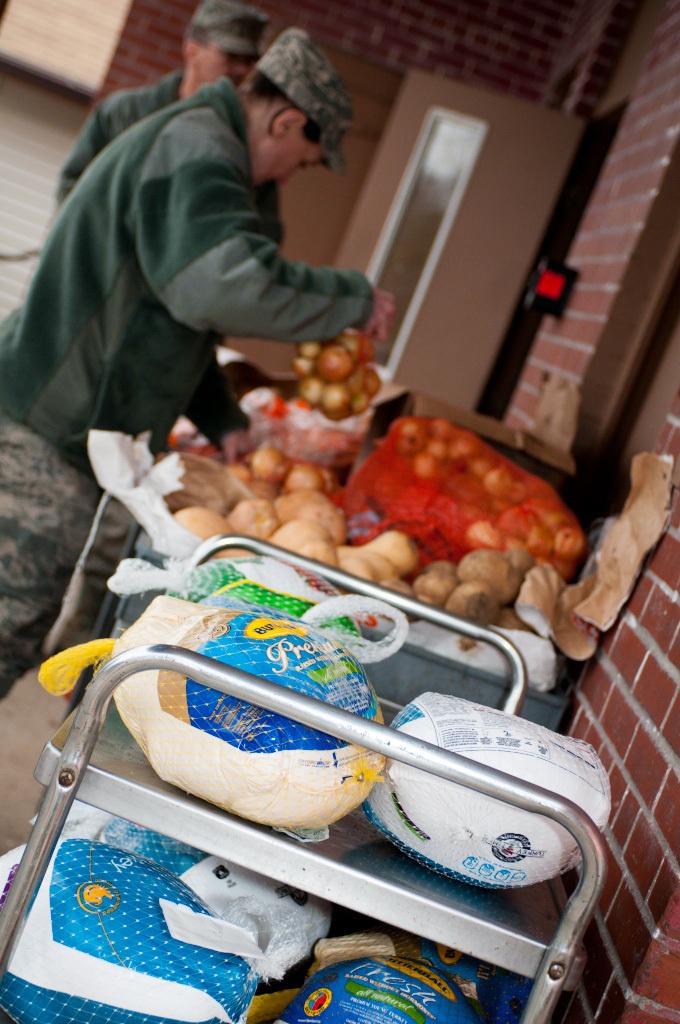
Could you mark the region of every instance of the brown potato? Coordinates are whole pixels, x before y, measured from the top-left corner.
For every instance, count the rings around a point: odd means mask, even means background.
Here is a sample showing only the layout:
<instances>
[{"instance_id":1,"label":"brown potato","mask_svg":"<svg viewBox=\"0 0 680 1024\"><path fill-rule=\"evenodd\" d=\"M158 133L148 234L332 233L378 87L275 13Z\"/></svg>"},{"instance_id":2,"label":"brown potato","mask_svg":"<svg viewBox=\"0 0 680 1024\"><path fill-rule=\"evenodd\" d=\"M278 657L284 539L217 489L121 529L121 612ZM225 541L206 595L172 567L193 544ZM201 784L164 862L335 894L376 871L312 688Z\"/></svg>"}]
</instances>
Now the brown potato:
<instances>
[{"instance_id":1,"label":"brown potato","mask_svg":"<svg viewBox=\"0 0 680 1024\"><path fill-rule=\"evenodd\" d=\"M231 532L264 539L268 539L280 525L272 502L264 498L243 499L232 510L227 518Z\"/></svg>"},{"instance_id":2,"label":"brown potato","mask_svg":"<svg viewBox=\"0 0 680 1024\"><path fill-rule=\"evenodd\" d=\"M413 581L413 592L418 599L426 601L440 607L444 606L451 592L457 583L456 577L446 570L433 570L429 572L422 573Z\"/></svg>"},{"instance_id":3,"label":"brown potato","mask_svg":"<svg viewBox=\"0 0 680 1024\"><path fill-rule=\"evenodd\" d=\"M418 564L420 556L417 546L410 536L401 530L387 530L360 546L363 552L377 552L390 561L396 570L396 575L401 577L409 575L414 572Z\"/></svg>"},{"instance_id":4,"label":"brown potato","mask_svg":"<svg viewBox=\"0 0 680 1024\"><path fill-rule=\"evenodd\" d=\"M325 491L325 479L321 469L309 462L300 462L292 466L283 482L283 491L286 493L302 490L313 490L323 492Z\"/></svg>"},{"instance_id":5,"label":"brown potato","mask_svg":"<svg viewBox=\"0 0 680 1024\"><path fill-rule=\"evenodd\" d=\"M506 556L510 563L520 570L525 575L536 563L534 557L528 550L519 547L511 548L506 551Z\"/></svg>"},{"instance_id":6,"label":"brown potato","mask_svg":"<svg viewBox=\"0 0 680 1024\"><path fill-rule=\"evenodd\" d=\"M263 498L269 501L273 502L279 492L277 486L262 480L253 480L247 485L253 496L257 498Z\"/></svg>"},{"instance_id":7,"label":"brown potato","mask_svg":"<svg viewBox=\"0 0 680 1024\"><path fill-rule=\"evenodd\" d=\"M225 534L233 532L228 519L213 510L199 506L188 506L178 510L174 514L174 519L187 530L204 540L220 534Z\"/></svg>"},{"instance_id":8,"label":"brown potato","mask_svg":"<svg viewBox=\"0 0 680 1024\"><path fill-rule=\"evenodd\" d=\"M534 632L517 614L513 607L502 607L496 625L502 628L510 630L518 630Z\"/></svg>"},{"instance_id":9,"label":"brown potato","mask_svg":"<svg viewBox=\"0 0 680 1024\"><path fill-rule=\"evenodd\" d=\"M334 566L338 566L337 548L331 543L324 540L312 540L302 545L297 553L309 558L322 562L328 565Z\"/></svg>"},{"instance_id":10,"label":"brown potato","mask_svg":"<svg viewBox=\"0 0 680 1024\"><path fill-rule=\"evenodd\" d=\"M344 513L324 493L314 490L299 490L280 496L274 503L275 511L281 523L285 523L293 519L306 519L321 523L330 534L334 544L339 545L344 544L347 536L347 527Z\"/></svg>"},{"instance_id":11,"label":"brown potato","mask_svg":"<svg viewBox=\"0 0 680 1024\"><path fill-rule=\"evenodd\" d=\"M283 453L273 445L263 445L250 453L249 460L250 469L254 478L268 482L277 486L281 484L291 466L291 460Z\"/></svg>"},{"instance_id":12,"label":"brown potato","mask_svg":"<svg viewBox=\"0 0 680 1024\"><path fill-rule=\"evenodd\" d=\"M444 606L446 610L482 625L490 625L496 622L500 612L500 604L494 590L486 584L479 582L465 582L457 585L451 592Z\"/></svg>"},{"instance_id":13,"label":"brown potato","mask_svg":"<svg viewBox=\"0 0 680 1024\"><path fill-rule=\"evenodd\" d=\"M358 554L363 559L367 560L373 566L373 577L376 581L381 579L396 578L397 574L395 568L389 560L377 552L367 549L367 545L359 545L355 546L347 545L340 545L338 548L338 557L342 558L347 555L351 556Z\"/></svg>"},{"instance_id":14,"label":"brown potato","mask_svg":"<svg viewBox=\"0 0 680 1024\"><path fill-rule=\"evenodd\" d=\"M489 549L478 549L469 552L461 558L457 569L458 577L461 582L476 582L483 583L492 588L500 604L505 605L512 603L517 597L523 578L523 573L511 563L505 552Z\"/></svg>"},{"instance_id":15,"label":"brown potato","mask_svg":"<svg viewBox=\"0 0 680 1024\"><path fill-rule=\"evenodd\" d=\"M329 532L320 522L300 518L290 520L282 525L268 538L270 542L283 548L298 553L302 553L302 548L314 542L324 542L332 545L333 541Z\"/></svg>"},{"instance_id":16,"label":"brown potato","mask_svg":"<svg viewBox=\"0 0 680 1024\"><path fill-rule=\"evenodd\" d=\"M430 572L439 571L450 573L452 577L457 578L457 563L446 560L436 560L429 563L420 571L419 576Z\"/></svg>"},{"instance_id":17,"label":"brown potato","mask_svg":"<svg viewBox=\"0 0 680 1024\"><path fill-rule=\"evenodd\" d=\"M342 548L338 548L338 559L339 567L345 571L361 578L374 582L378 582L378 576L374 564L357 550Z\"/></svg>"}]
</instances>

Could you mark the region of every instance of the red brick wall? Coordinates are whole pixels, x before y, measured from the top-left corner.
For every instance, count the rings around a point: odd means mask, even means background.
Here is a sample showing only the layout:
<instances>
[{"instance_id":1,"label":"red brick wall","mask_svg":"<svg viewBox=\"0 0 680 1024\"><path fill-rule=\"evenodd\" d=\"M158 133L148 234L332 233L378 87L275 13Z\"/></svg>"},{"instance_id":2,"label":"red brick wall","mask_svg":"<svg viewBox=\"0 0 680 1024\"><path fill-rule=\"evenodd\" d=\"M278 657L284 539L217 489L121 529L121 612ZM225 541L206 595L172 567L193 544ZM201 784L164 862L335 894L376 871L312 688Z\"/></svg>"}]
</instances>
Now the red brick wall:
<instances>
[{"instance_id":1,"label":"red brick wall","mask_svg":"<svg viewBox=\"0 0 680 1024\"><path fill-rule=\"evenodd\" d=\"M609 873L599 911L587 934L589 960L580 992L573 999L564 1019L572 1024L594 1020L629 1024L680 1021L680 630L680 497L675 489L669 529L645 569L616 626L606 634L596 655L585 669L577 692L571 732L590 741L599 752L611 776L613 809L607 834ZM656 197L680 133L680 0L669 0L639 81L567 259L581 274L564 319L545 318L515 395L508 421L520 425L530 424L542 373L554 369L582 384ZM655 450L680 458L680 393L676 395Z\"/></svg>"},{"instance_id":2,"label":"red brick wall","mask_svg":"<svg viewBox=\"0 0 680 1024\"><path fill-rule=\"evenodd\" d=\"M561 78L565 75L569 86L563 89L564 94L559 105L564 111L580 116L589 116L608 81L612 66L630 24L632 16L638 4L637 0L599 0L601 2L583 5L571 32L565 40L552 72L551 80L553 91L559 88Z\"/></svg>"},{"instance_id":3,"label":"red brick wall","mask_svg":"<svg viewBox=\"0 0 680 1024\"><path fill-rule=\"evenodd\" d=\"M268 40L290 24L305 28L322 44L332 46L399 72L416 67L543 103L549 97L557 60L573 61L583 53L583 82L574 84L574 106L579 106L577 91L584 88L584 110L605 82L636 0L504 0L491 4L475 0L405 0L397 5L379 0L292 0L263 0L258 5L271 16ZM180 65L181 34L197 0L133 0L128 21L102 91L143 84Z\"/></svg>"},{"instance_id":4,"label":"red brick wall","mask_svg":"<svg viewBox=\"0 0 680 1024\"><path fill-rule=\"evenodd\" d=\"M576 712L569 732L592 743L609 771L612 789L612 814L606 834L608 849L608 876L598 913L587 934L588 961L581 991L577 994L565 1019L570 1024L593 1019L589 1014L604 1022L622 1020L638 1024L680 1020L680 726L680 500L675 490L671 523L619 620L584 673L576 695ZM657 449L680 457L680 398Z\"/></svg>"},{"instance_id":5,"label":"red brick wall","mask_svg":"<svg viewBox=\"0 0 680 1024\"><path fill-rule=\"evenodd\" d=\"M655 36L655 44L620 127L566 261L579 270L580 275L565 314L559 321L547 316L542 323L506 417L509 425L531 428L539 388L545 372L557 372L577 383L582 383L635 248L649 215L665 172L667 159L675 148L680 121L678 102L680 75L673 46L678 43L680 29L673 13L675 5L669 2L668 15Z\"/></svg>"}]
</instances>

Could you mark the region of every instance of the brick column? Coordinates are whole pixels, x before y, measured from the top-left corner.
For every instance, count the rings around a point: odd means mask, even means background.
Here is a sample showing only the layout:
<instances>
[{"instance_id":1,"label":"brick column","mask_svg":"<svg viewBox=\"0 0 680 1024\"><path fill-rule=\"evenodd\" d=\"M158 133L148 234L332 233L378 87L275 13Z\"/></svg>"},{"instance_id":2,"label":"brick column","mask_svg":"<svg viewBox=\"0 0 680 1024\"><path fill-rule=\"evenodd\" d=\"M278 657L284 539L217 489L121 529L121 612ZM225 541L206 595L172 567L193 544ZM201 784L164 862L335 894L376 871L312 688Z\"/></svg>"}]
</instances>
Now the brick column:
<instances>
[{"instance_id":1,"label":"brick column","mask_svg":"<svg viewBox=\"0 0 680 1024\"><path fill-rule=\"evenodd\" d=\"M567 1024L680 1022L680 496L675 489L669 528L644 570L615 627L609 631L580 679L570 732L592 743L608 769L612 788L612 815L606 832L609 872L600 907L587 934L588 961L581 988L557 1019ZM564 319L544 319L514 398L508 422L523 426L531 423L541 376L547 370L560 372L587 388L589 366L604 338L615 354L625 359L627 329L621 311L632 309L625 288L642 262L641 250L649 236L646 227L659 213L655 206L678 159L677 144L680 133L680 0L668 0L648 57L567 259L581 273ZM680 396L677 392L654 450L680 458ZM653 260L648 279L654 283ZM618 346L611 339L618 330Z\"/></svg>"},{"instance_id":2,"label":"brick column","mask_svg":"<svg viewBox=\"0 0 680 1024\"><path fill-rule=\"evenodd\" d=\"M530 429L544 373L557 372L581 386L587 379L589 366L604 335L645 231L676 150L680 128L680 68L676 57L680 37L677 4L670 0L638 82L566 260L581 274L563 318L544 317L505 419L509 425ZM619 337L631 324L618 322Z\"/></svg>"}]
</instances>

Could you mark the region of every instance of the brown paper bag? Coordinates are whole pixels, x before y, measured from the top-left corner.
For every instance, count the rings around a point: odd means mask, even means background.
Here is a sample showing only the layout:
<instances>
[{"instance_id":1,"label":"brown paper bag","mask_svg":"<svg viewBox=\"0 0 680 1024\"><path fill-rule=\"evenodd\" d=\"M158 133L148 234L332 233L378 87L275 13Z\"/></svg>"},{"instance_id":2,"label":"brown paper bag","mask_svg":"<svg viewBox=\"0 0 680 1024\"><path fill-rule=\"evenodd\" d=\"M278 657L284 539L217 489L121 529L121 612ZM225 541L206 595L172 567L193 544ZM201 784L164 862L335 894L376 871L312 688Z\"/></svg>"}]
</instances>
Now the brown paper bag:
<instances>
[{"instance_id":1,"label":"brown paper bag","mask_svg":"<svg viewBox=\"0 0 680 1024\"><path fill-rule=\"evenodd\" d=\"M611 628L632 591L646 556L658 542L668 522L673 465L671 456L640 453L633 458L631 468L631 491L622 511L605 534L592 574L569 586L550 565L535 566L526 576L515 605L518 616L542 636L550 636L558 648L570 658L584 661L595 653L600 632Z\"/></svg>"},{"instance_id":2,"label":"brown paper bag","mask_svg":"<svg viewBox=\"0 0 680 1024\"><path fill-rule=\"evenodd\" d=\"M621 608L631 593L647 553L656 545L667 525L670 506L670 495L673 460L671 456L640 453L633 457L631 468L631 490L620 516L606 535L597 559L596 582L588 596L575 607L575 612L583 619L603 631L609 629L616 619Z\"/></svg>"},{"instance_id":3,"label":"brown paper bag","mask_svg":"<svg viewBox=\"0 0 680 1024\"><path fill-rule=\"evenodd\" d=\"M580 392L577 384L558 373L546 374L538 399L531 434L545 443L566 452L570 452L577 431L580 402Z\"/></svg>"},{"instance_id":4,"label":"brown paper bag","mask_svg":"<svg viewBox=\"0 0 680 1024\"><path fill-rule=\"evenodd\" d=\"M226 466L205 457L184 453L179 457L184 470L181 481L182 485L180 489L165 495L166 503L171 513L188 506L199 506L211 509L221 515L226 516L240 500L254 496L252 491Z\"/></svg>"},{"instance_id":5,"label":"brown paper bag","mask_svg":"<svg viewBox=\"0 0 680 1024\"><path fill-rule=\"evenodd\" d=\"M575 614L575 608L595 586L596 578L594 574L569 587L558 572L550 565L542 564L534 567L527 573L516 602L515 610L519 617L542 636L552 639L555 644L566 656L575 660L586 660L592 656L596 649L599 635L598 630L590 626Z\"/></svg>"}]
</instances>

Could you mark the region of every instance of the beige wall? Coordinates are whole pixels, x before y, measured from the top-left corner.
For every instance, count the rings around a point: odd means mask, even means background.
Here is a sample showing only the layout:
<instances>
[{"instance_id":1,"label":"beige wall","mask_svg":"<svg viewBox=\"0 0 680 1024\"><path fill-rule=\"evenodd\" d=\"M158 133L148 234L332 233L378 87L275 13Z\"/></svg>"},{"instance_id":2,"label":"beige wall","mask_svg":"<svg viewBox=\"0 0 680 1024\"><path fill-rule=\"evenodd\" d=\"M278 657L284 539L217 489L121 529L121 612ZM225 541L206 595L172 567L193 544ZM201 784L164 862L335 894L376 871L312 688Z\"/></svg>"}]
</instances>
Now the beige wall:
<instances>
[{"instance_id":1,"label":"beige wall","mask_svg":"<svg viewBox=\"0 0 680 1024\"><path fill-rule=\"evenodd\" d=\"M415 70L405 79L337 257L339 264L367 267L427 111L433 106L448 108L486 121L490 126L474 171L395 377L400 383L468 409L474 408L534 262L537 250L583 129L580 120L535 105L471 87Z\"/></svg>"}]
</instances>

